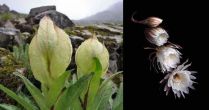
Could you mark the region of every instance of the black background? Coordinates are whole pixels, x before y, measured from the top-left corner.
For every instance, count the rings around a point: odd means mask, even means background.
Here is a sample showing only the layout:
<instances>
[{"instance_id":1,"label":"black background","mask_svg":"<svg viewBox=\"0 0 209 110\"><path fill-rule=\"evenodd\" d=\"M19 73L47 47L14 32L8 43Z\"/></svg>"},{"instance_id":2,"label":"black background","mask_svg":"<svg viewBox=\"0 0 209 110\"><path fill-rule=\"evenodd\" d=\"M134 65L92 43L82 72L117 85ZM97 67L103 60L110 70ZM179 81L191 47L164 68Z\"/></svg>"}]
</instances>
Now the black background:
<instances>
[{"instance_id":1,"label":"black background","mask_svg":"<svg viewBox=\"0 0 209 110\"><path fill-rule=\"evenodd\" d=\"M176 2L166 1L168 2L160 1L136 1L138 0L132 1L124 0L124 65L125 93L125 108L128 110L137 110L142 109L144 106L146 109L154 107L156 109L166 109L175 108L180 109L185 108L196 109L209 108L209 88L209 55L208 51L209 43L208 36L209 38L209 29L208 25L209 17L207 17L208 12L209 8L207 5L209 3L193 2ZM171 91L167 97L163 89L164 85L160 85L159 82L164 76L163 74L154 72L155 71L149 69L150 64L149 63L148 56L151 51L149 50L144 50L144 47L150 46L150 43L145 39L144 32L145 27L139 24L133 23L131 20L131 16L136 10L137 12L135 18L139 20L148 17L152 16L156 16L162 18L163 22L160 26L166 30L170 36L169 41L180 45L184 48L180 51L183 55L181 61L182 63L188 58L192 65L189 70L199 71L196 75L197 79L195 80L198 84L193 85L197 90L190 90L189 95L186 95L186 98L176 99Z\"/></svg>"}]
</instances>

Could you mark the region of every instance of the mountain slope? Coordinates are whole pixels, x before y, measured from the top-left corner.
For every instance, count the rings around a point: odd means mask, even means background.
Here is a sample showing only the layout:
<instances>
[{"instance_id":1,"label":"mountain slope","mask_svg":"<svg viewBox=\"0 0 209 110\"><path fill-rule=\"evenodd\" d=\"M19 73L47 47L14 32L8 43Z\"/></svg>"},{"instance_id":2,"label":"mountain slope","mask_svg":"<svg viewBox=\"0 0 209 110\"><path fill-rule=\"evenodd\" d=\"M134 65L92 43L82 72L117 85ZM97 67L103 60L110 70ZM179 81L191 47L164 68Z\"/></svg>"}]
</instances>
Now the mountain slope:
<instances>
[{"instance_id":1,"label":"mountain slope","mask_svg":"<svg viewBox=\"0 0 209 110\"><path fill-rule=\"evenodd\" d=\"M97 23L112 22L122 22L123 20L123 2L119 2L111 6L107 10L103 11L91 16L85 18L80 20L74 21L77 23Z\"/></svg>"}]
</instances>

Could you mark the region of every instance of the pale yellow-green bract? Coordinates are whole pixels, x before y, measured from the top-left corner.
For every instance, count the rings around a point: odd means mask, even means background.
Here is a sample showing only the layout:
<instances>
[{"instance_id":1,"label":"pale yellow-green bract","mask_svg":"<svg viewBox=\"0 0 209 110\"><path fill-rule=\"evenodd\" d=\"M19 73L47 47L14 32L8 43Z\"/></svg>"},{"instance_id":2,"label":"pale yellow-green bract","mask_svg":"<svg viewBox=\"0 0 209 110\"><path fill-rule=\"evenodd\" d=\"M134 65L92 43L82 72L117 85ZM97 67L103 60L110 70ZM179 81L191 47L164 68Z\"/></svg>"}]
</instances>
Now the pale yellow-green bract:
<instances>
[{"instance_id":1,"label":"pale yellow-green bract","mask_svg":"<svg viewBox=\"0 0 209 110\"><path fill-rule=\"evenodd\" d=\"M29 55L31 68L33 73L34 77L42 83L48 83L54 79L58 78L58 77L64 73L69 64L71 60L72 52L72 47L71 42L69 37L63 30L56 26L53 22L49 17L45 16L41 20L39 24L39 28L37 33L33 38L30 44L29 49Z\"/></svg>"},{"instance_id":2,"label":"pale yellow-green bract","mask_svg":"<svg viewBox=\"0 0 209 110\"><path fill-rule=\"evenodd\" d=\"M82 43L79 47L76 52L75 59L77 67L77 72L79 76L80 77L86 74L88 74L95 71L96 66L96 62L95 62L94 58L96 58L100 61L102 68L102 76L107 72L109 64L109 55L108 51L104 45L98 41L98 40L94 35L93 37L88 39Z\"/></svg>"}]
</instances>

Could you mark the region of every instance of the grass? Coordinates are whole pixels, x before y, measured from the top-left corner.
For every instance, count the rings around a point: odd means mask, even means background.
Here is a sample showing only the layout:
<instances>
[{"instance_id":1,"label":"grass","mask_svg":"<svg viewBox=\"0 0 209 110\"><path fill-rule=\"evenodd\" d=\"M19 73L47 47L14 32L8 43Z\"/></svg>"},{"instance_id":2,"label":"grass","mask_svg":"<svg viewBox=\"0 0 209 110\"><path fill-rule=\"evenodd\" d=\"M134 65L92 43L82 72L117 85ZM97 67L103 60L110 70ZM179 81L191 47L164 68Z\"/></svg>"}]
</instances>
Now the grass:
<instances>
[{"instance_id":1,"label":"grass","mask_svg":"<svg viewBox=\"0 0 209 110\"><path fill-rule=\"evenodd\" d=\"M3 21L12 20L13 18L13 14L8 12L6 13L4 13L0 14L0 20Z\"/></svg>"}]
</instances>

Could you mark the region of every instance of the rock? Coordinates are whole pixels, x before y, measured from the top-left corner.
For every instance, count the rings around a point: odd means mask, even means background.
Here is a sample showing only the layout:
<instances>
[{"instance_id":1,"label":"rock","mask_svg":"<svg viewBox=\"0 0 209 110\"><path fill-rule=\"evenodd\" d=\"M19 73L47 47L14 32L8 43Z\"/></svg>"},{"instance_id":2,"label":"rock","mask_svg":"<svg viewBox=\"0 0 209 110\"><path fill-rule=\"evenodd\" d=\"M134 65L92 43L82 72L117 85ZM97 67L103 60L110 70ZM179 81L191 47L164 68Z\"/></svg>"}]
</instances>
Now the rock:
<instances>
[{"instance_id":1,"label":"rock","mask_svg":"<svg viewBox=\"0 0 209 110\"><path fill-rule=\"evenodd\" d=\"M11 47L16 44L23 44L23 42L21 38L20 37L20 31L18 29L12 28L6 28L0 27L0 47L5 47L3 48Z\"/></svg>"},{"instance_id":2,"label":"rock","mask_svg":"<svg viewBox=\"0 0 209 110\"><path fill-rule=\"evenodd\" d=\"M0 20L0 27L4 27L3 26L5 22Z\"/></svg>"},{"instance_id":3,"label":"rock","mask_svg":"<svg viewBox=\"0 0 209 110\"><path fill-rule=\"evenodd\" d=\"M117 60L117 59L113 60L109 60L109 67L108 71L111 73L116 73L118 71Z\"/></svg>"},{"instance_id":4,"label":"rock","mask_svg":"<svg viewBox=\"0 0 209 110\"><path fill-rule=\"evenodd\" d=\"M2 5L0 5L0 13L3 13L11 11L10 10L8 6L4 4Z\"/></svg>"},{"instance_id":5,"label":"rock","mask_svg":"<svg viewBox=\"0 0 209 110\"><path fill-rule=\"evenodd\" d=\"M32 8L29 13L29 16L27 17L34 17L38 14L46 11L52 10L56 10L56 6L42 6L40 7Z\"/></svg>"},{"instance_id":6,"label":"rock","mask_svg":"<svg viewBox=\"0 0 209 110\"><path fill-rule=\"evenodd\" d=\"M0 33L0 47L4 47L5 48L9 45L11 45L11 41L14 39L12 37L4 34Z\"/></svg>"},{"instance_id":7,"label":"rock","mask_svg":"<svg viewBox=\"0 0 209 110\"><path fill-rule=\"evenodd\" d=\"M123 31L123 25L122 24L114 23L104 23L104 25L105 25L112 28L122 31Z\"/></svg>"},{"instance_id":8,"label":"rock","mask_svg":"<svg viewBox=\"0 0 209 110\"><path fill-rule=\"evenodd\" d=\"M38 24L41 18L47 15L48 16L55 22L55 24L61 28L65 28L74 26L74 23L65 15L57 11L56 12L56 7L54 6L42 6L44 7L39 7L31 9L29 14L28 17L26 17L27 22L30 24L35 25L33 24Z\"/></svg>"},{"instance_id":9,"label":"rock","mask_svg":"<svg viewBox=\"0 0 209 110\"><path fill-rule=\"evenodd\" d=\"M95 27L103 31L105 31L105 32L109 32L116 35L121 35L123 33L123 30L120 30L120 29L116 28L113 26L113 27L111 27L106 25L102 25L100 24L100 25L95 25ZM114 28L113 27L114 27Z\"/></svg>"},{"instance_id":10,"label":"rock","mask_svg":"<svg viewBox=\"0 0 209 110\"><path fill-rule=\"evenodd\" d=\"M26 18L18 18L12 21L17 24L24 24L28 22L24 19Z\"/></svg>"},{"instance_id":11,"label":"rock","mask_svg":"<svg viewBox=\"0 0 209 110\"><path fill-rule=\"evenodd\" d=\"M123 71L123 44L121 45L120 46L116 51L119 55L119 57L117 63L118 67L118 71Z\"/></svg>"},{"instance_id":12,"label":"rock","mask_svg":"<svg viewBox=\"0 0 209 110\"><path fill-rule=\"evenodd\" d=\"M78 47L84 40L84 38L77 36L70 36L71 41L73 48L78 48Z\"/></svg>"},{"instance_id":13,"label":"rock","mask_svg":"<svg viewBox=\"0 0 209 110\"><path fill-rule=\"evenodd\" d=\"M4 25L5 28L15 28L15 27L11 21L9 20L7 20Z\"/></svg>"},{"instance_id":14,"label":"rock","mask_svg":"<svg viewBox=\"0 0 209 110\"><path fill-rule=\"evenodd\" d=\"M40 19L46 15L50 17L55 23L55 24L61 28L73 27L74 25L74 23L65 15L59 12L52 10L48 11L47 11L40 13L34 17L34 21L37 23L39 23Z\"/></svg>"},{"instance_id":15,"label":"rock","mask_svg":"<svg viewBox=\"0 0 209 110\"><path fill-rule=\"evenodd\" d=\"M31 41L33 37L29 32L25 32L21 33L21 36L20 36L22 40L26 43L30 44Z\"/></svg>"},{"instance_id":16,"label":"rock","mask_svg":"<svg viewBox=\"0 0 209 110\"><path fill-rule=\"evenodd\" d=\"M31 24L23 23L21 24L16 24L18 25L14 26L22 32L27 32L31 33L31 34L35 32L35 30L34 30L32 25Z\"/></svg>"},{"instance_id":17,"label":"rock","mask_svg":"<svg viewBox=\"0 0 209 110\"><path fill-rule=\"evenodd\" d=\"M122 35L118 35L110 36L105 36L97 35L98 38L105 39L109 39L110 41L110 39L116 43L119 44L121 44L123 41Z\"/></svg>"},{"instance_id":18,"label":"rock","mask_svg":"<svg viewBox=\"0 0 209 110\"><path fill-rule=\"evenodd\" d=\"M75 57L75 53L77 49L84 40L84 38L77 36L70 36L71 41L73 49L73 54L72 55L71 62L68 68L71 69L72 68L76 68Z\"/></svg>"},{"instance_id":19,"label":"rock","mask_svg":"<svg viewBox=\"0 0 209 110\"><path fill-rule=\"evenodd\" d=\"M30 33L26 32L24 32L21 34L27 37L31 36L30 35Z\"/></svg>"},{"instance_id":20,"label":"rock","mask_svg":"<svg viewBox=\"0 0 209 110\"><path fill-rule=\"evenodd\" d=\"M13 10L11 10L10 13L17 15L19 14L17 11Z\"/></svg>"},{"instance_id":21,"label":"rock","mask_svg":"<svg viewBox=\"0 0 209 110\"><path fill-rule=\"evenodd\" d=\"M92 36L93 34L88 30L82 30L81 35L83 37L86 39Z\"/></svg>"},{"instance_id":22,"label":"rock","mask_svg":"<svg viewBox=\"0 0 209 110\"><path fill-rule=\"evenodd\" d=\"M6 28L0 27L0 33L7 35L15 36L16 35L20 32L18 29L12 28Z\"/></svg>"}]
</instances>

